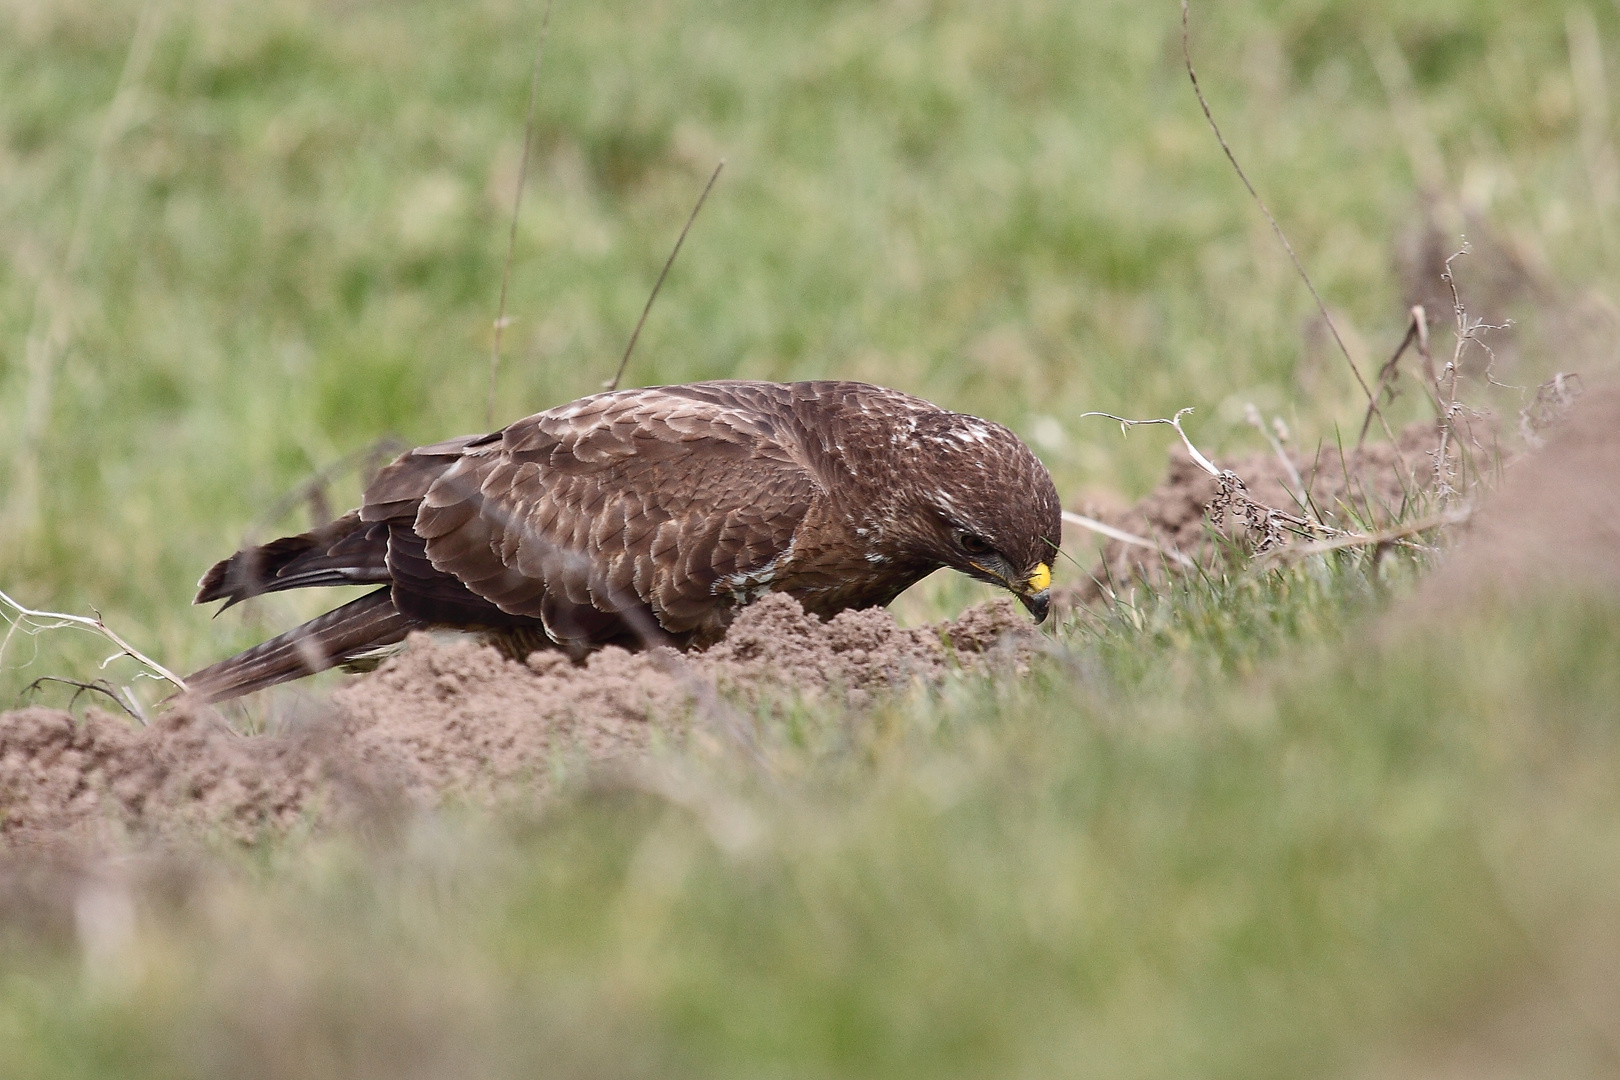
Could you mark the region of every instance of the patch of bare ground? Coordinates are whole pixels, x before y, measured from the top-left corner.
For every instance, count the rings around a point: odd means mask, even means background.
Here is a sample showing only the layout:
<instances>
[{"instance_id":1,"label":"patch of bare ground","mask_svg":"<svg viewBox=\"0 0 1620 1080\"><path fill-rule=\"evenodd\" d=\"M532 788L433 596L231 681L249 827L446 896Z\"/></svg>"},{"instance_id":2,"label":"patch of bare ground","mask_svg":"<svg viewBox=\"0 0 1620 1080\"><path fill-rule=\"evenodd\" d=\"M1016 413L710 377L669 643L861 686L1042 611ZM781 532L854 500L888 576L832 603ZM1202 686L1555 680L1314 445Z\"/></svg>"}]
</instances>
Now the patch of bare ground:
<instances>
[{"instance_id":1,"label":"patch of bare ground","mask_svg":"<svg viewBox=\"0 0 1620 1080\"><path fill-rule=\"evenodd\" d=\"M1583 1003L1559 980L1529 980L1497 988L1493 998L1477 1003L1477 1012L1431 1030L1402 1049L1403 1053L1364 1066L1358 1074L1366 1080L1517 1080L1524 1077L1605 1078L1620 1076L1620 1052L1601 1022L1584 1014Z\"/></svg>"},{"instance_id":2,"label":"patch of bare ground","mask_svg":"<svg viewBox=\"0 0 1620 1080\"><path fill-rule=\"evenodd\" d=\"M82 720L63 710L31 708L0 715L0 836L46 842L68 835L93 844L111 843L132 832L166 832L201 827L249 842L266 830L287 829L348 780L352 763L326 751L324 733L311 730L269 739L237 736L214 711L181 706L162 715L148 729L133 728L127 718L92 709ZM369 786L345 783L345 794L370 794Z\"/></svg>"},{"instance_id":3,"label":"patch of bare ground","mask_svg":"<svg viewBox=\"0 0 1620 1080\"><path fill-rule=\"evenodd\" d=\"M1022 665L1034 647L1034 630L1010 600L987 604L939 626L903 630L883 609L847 612L823 624L787 596L771 595L743 611L723 641L702 654L604 649L579 665L556 653L535 653L522 664L470 639L440 640L417 634L403 653L334 693L330 703L283 734L242 737L213 710L175 707L144 730L94 709L82 721L63 711L35 707L0 715L0 837L48 844L65 838L103 846L123 836L203 832L245 842L307 822L369 812L380 805L431 805L447 797L487 800L542 791L560 761L596 762L643 755L658 737L680 738L697 709L724 710L798 697L837 698L857 707L886 692L940 680L951 671Z\"/></svg>"},{"instance_id":4,"label":"patch of bare ground","mask_svg":"<svg viewBox=\"0 0 1620 1080\"><path fill-rule=\"evenodd\" d=\"M1445 606L1484 597L1512 598L1548 588L1615 591L1620 588L1620 383L1612 381L1593 385L1572 404L1568 416L1549 431L1545 445L1508 469L1502 486L1484 499L1481 508L1458 532L1457 541L1440 568L1425 581L1413 603L1419 607Z\"/></svg>"}]
</instances>

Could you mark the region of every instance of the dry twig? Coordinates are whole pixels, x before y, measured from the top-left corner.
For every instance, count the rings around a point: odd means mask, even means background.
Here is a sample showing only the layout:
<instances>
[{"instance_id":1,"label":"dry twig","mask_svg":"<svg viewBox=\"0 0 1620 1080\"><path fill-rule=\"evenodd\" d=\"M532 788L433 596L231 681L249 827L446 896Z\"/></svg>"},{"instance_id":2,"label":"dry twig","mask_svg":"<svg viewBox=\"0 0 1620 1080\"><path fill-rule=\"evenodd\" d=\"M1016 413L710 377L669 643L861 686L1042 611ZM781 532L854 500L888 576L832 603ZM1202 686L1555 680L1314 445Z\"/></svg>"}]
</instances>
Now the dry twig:
<instances>
[{"instance_id":1,"label":"dry twig","mask_svg":"<svg viewBox=\"0 0 1620 1080\"><path fill-rule=\"evenodd\" d=\"M1113 526L1087 516L1065 510L1061 512L1063 521L1126 544L1153 550L1163 557L1188 569L1196 569L1196 563L1177 549L1163 546L1152 540Z\"/></svg>"},{"instance_id":2,"label":"dry twig","mask_svg":"<svg viewBox=\"0 0 1620 1080\"><path fill-rule=\"evenodd\" d=\"M1411 307L1405 334L1390 358L1381 368L1378 375L1376 397L1383 397L1387 391L1393 399L1393 381L1398 375L1398 363L1407 350L1415 344L1425 363L1425 378L1431 382L1433 377L1432 357L1430 352L1426 310L1422 304ZM1373 404L1369 402L1356 444L1357 453L1362 449L1374 414ZM1437 414L1442 410L1438 399L1431 399ZM1425 390L1430 389L1426 383Z\"/></svg>"},{"instance_id":3,"label":"dry twig","mask_svg":"<svg viewBox=\"0 0 1620 1080\"><path fill-rule=\"evenodd\" d=\"M1304 480L1294 462L1284 448L1277 433L1266 426L1259 410L1253 403L1245 403L1245 421L1257 429L1267 441L1292 485L1288 492L1303 513L1313 512ZM1280 430L1286 435L1280 416L1274 420Z\"/></svg>"},{"instance_id":4,"label":"dry twig","mask_svg":"<svg viewBox=\"0 0 1620 1080\"><path fill-rule=\"evenodd\" d=\"M1458 418L1477 418L1480 414L1461 402L1457 393L1464 357L1470 344L1478 345L1489 357L1485 371L1486 382L1495 383L1491 375L1496 353L1483 339L1490 330L1507 330L1512 323L1492 324L1481 319L1471 320L1459 295L1452 267L1454 262L1472 251L1465 238L1462 248L1447 258L1441 280L1447 285L1453 304L1455 343L1452 358L1439 370L1433 372L1433 391L1439 413L1441 437L1438 449L1434 453L1434 475L1436 492L1443 506L1460 493L1453 487L1450 460L1451 444L1455 442L1465 479L1468 461ZM1431 370L1433 360L1425 357Z\"/></svg>"},{"instance_id":5,"label":"dry twig","mask_svg":"<svg viewBox=\"0 0 1620 1080\"><path fill-rule=\"evenodd\" d=\"M87 682L70 678L46 675L37 678L19 693L19 700L25 696L39 692L45 683L57 683L77 688L67 706L71 709L81 695L87 693L99 693L109 698L123 711L144 726L146 721L142 713L132 706L132 701L127 701L119 695L119 690L106 680L100 679ZM128 694L127 687L122 689Z\"/></svg>"},{"instance_id":6,"label":"dry twig","mask_svg":"<svg viewBox=\"0 0 1620 1080\"><path fill-rule=\"evenodd\" d=\"M0 592L0 605L11 610L10 615L0 610L0 617L10 625L4 638L0 640L0 660L16 633L35 634L53 629L76 628L88 629L101 635L118 647L119 651L101 662L102 670L119 656L128 656L159 677L171 683L182 692L188 690L185 682L171 671L135 648L106 624L97 612L93 618L57 612L31 609L19 603L4 592Z\"/></svg>"},{"instance_id":7,"label":"dry twig","mask_svg":"<svg viewBox=\"0 0 1620 1080\"><path fill-rule=\"evenodd\" d=\"M1311 555L1359 547L1397 544L1419 550L1433 550L1426 546L1411 542L1410 537L1435 529L1464 523L1471 517L1473 508L1468 504L1389 529L1371 533L1345 533L1328 539L1279 548L1265 554L1262 569L1279 562L1301 559Z\"/></svg>"},{"instance_id":8,"label":"dry twig","mask_svg":"<svg viewBox=\"0 0 1620 1080\"><path fill-rule=\"evenodd\" d=\"M532 66L523 144L510 224L507 250L503 270L497 316L495 320L486 415L486 426L493 426L495 402L503 332L507 324L506 311L509 284L514 256L519 217L531 152L533 127L539 80L552 9L552 0L548 0L542 21L535 58Z\"/></svg>"},{"instance_id":9,"label":"dry twig","mask_svg":"<svg viewBox=\"0 0 1620 1080\"><path fill-rule=\"evenodd\" d=\"M1378 414L1391 443L1395 442L1394 433L1377 409L1377 400L1345 343L1325 304L1283 230L1247 176L1221 132L1199 83L1190 54L1188 0L1181 0L1181 41L1185 67L1203 113L1225 155L1287 253L1294 267L1309 291L1323 319L1369 403Z\"/></svg>"},{"instance_id":10,"label":"dry twig","mask_svg":"<svg viewBox=\"0 0 1620 1080\"><path fill-rule=\"evenodd\" d=\"M1088 412L1080 414L1080 418L1101 417L1113 420L1120 424L1123 432L1134 426L1163 425L1171 426L1177 433L1195 464L1211 476L1219 479L1221 472L1192 442L1181 426L1181 417L1194 411L1193 407L1184 407L1176 412L1172 418L1130 419L1099 411Z\"/></svg>"},{"instance_id":11,"label":"dry twig","mask_svg":"<svg viewBox=\"0 0 1620 1080\"><path fill-rule=\"evenodd\" d=\"M1141 425L1169 425L1176 431L1194 463L1217 482L1217 492L1205 508L1206 515L1214 522L1221 522L1229 511L1241 517L1249 531L1259 537L1255 545L1256 554L1263 553L1286 544L1285 534L1342 536L1349 534L1303 516L1285 511L1253 499L1248 493L1244 481L1233 471L1220 469L1194 445L1181 426L1181 417L1192 411L1191 406L1180 410L1171 418L1133 420L1102 412L1083 413L1082 417L1099 416L1111 419L1121 424L1122 430Z\"/></svg>"},{"instance_id":12,"label":"dry twig","mask_svg":"<svg viewBox=\"0 0 1620 1080\"><path fill-rule=\"evenodd\" d=\"M611 391L617 388L655 300L679 252L690 229L726 163L722 157L717 164L680 233L655 283L628 343L614 377L603 385L604 390Z\"/></svg>"}]
</instances>

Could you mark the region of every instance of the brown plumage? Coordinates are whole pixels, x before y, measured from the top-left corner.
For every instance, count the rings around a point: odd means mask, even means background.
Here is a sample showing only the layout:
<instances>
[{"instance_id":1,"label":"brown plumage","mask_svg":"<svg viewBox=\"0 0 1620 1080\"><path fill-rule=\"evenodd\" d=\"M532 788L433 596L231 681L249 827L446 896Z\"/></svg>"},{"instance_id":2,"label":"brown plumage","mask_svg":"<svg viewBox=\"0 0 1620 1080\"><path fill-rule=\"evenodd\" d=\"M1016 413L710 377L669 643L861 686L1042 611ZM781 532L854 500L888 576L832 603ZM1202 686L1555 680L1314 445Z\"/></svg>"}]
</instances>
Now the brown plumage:
<instances>
[{"instance_id":1,"label":"brown plumage","mask_svg":"<svg viewBox=\"0 0 1620 1080\"><path fill-rule=\"evenodd\" d=\"M268 642L196 673L187 680L194 695L218 701L366 656L422 627L446 627L486 633L516 654L547 646L582 652L604 644L702 646L720 637L738 608L768 591L785 591L818 616L888 603L921 578L944 565L1014 591L1039 621L1045 617L1051 563L1060 532L1061 507L1050 475L1008 429L889 389L856 382L772 383L721 381L598 394L518 421L493 434L464 437L407 452L377 474L357 510L310 532L237 552L203 576L196 603L224 599L227 607L260 593L312 586L371 583L381 588Z\"/></svg>"}]
</instances>

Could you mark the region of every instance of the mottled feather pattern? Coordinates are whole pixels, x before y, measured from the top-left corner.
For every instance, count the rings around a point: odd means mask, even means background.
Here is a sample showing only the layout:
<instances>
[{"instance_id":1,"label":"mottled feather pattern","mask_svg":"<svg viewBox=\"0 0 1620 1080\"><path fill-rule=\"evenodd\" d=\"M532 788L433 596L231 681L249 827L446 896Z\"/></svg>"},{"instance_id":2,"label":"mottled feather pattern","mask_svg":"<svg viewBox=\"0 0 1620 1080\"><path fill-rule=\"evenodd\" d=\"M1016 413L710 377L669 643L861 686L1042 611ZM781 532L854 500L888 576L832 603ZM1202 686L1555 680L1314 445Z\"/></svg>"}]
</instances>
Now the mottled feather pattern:
<instances>
[{"instance_id":1,"label":"mottled feather pattern","mask_svg":"<svg viewBox=\"0 0 1620 1080\"><path fill-rule=\"evenodd\" d=\"M454 439L407 452L377 474L358 510L319 530L241 552L211 570L198 599L240 599L257 591L345 581L388 581L395 609L410 620L547 641L577 652L603 643L701 645L720 637L738 607L769 590L788 591L816 615L887 603L925 574L946 565L1019 591L1058 542L1059 505L1047 471L1008 429L887 389L849 381L787 384L721 381L598 394L515 422L498 433ZM991 554L970 558L960 546L967 535Z\"/></svg>"},{"instance_id":2,"label":"mottled feather pattern","mask_svg":"<svg viewBox=\"0 0 1620 1080\"><path fill-rule=\"evenodd\" d=\"M816 487L794 454L774 439L778 426L769 415L719 405L727 395L656 387L603 395L519 422L506 429L497 452L471 466L466 458L436 481L424 496L415 524L437 569L469 581L493 578L493 563L514 567L527 579L545 582L547 593L575 607L612 611L639 604L668 634L686 635L723 630L730 595L719 587L724 579L764 567L787 545ZM540 614L505 594L489 598L513 613Z\"/></svg>"}]
</instances>

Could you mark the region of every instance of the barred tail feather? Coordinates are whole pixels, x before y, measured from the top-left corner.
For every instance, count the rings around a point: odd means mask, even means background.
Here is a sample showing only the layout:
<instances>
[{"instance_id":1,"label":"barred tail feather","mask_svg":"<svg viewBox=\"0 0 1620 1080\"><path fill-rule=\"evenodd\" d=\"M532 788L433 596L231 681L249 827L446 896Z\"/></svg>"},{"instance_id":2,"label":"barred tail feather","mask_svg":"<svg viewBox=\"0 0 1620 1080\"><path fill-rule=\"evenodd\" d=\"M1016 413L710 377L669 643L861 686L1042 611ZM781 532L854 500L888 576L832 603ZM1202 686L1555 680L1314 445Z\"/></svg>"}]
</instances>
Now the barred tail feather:
<instances>
[{"instance_id":1,"label":"barred tail feather","mask_svg":"<svg viewBox=\"0 0 1620 1080\"><path fill-rule=\"evenodd\" d=\"M192 698L204 702L219 702L355 660L373 650L400 642L413 630L424 626L420 621L397 611L386 586L245 651L194 673L185 679Z\"/></svg>"}]
</instances>

